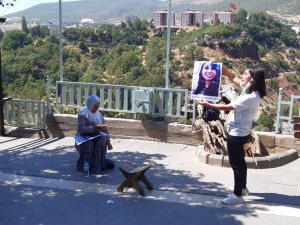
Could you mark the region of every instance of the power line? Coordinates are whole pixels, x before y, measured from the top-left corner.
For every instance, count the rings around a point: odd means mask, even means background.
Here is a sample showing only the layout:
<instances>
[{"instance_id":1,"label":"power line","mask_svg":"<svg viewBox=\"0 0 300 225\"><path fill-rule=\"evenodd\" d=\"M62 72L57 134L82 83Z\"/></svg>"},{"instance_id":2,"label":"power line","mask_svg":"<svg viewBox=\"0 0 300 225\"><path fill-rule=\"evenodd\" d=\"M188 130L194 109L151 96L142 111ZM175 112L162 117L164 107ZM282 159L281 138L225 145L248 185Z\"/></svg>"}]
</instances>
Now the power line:
<instances>
[{"instance_id":1,"label":"power line","mask_svg":"<svg viewBox=\"0 0 300 225\"><path fill-rule=\"evenodd\" d=\"M4 9L5 7L4 12L3 10L0 14L1 15L5 14L8 10L16 4L16 2L15 4L16 0L12 0L8 2L5 3L4 1L0 0L0 7L2 6Z\"/></svg>"}]
</instances>

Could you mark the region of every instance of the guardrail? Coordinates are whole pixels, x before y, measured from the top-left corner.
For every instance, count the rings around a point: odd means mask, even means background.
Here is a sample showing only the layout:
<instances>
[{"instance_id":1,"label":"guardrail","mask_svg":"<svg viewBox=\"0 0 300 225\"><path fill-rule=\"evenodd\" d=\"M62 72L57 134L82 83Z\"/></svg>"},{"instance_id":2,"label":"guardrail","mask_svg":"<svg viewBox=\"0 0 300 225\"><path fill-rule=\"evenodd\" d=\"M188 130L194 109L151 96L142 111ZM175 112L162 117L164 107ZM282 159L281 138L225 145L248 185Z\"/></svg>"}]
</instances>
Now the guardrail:
<instances>
[{"instance_id":1,"label":"guardrail","mask_svg":"<svg viewBox=\"0 0 300 225\"><path fill-rule=\"evenodd\" d=\"M158 116L165 116L179 118L187 118L188 113L192 113L194 120L195 118L195 111L188 108L189 102L188 89L182 89L147 87L117 85L105 84L85 83L75 82L57 81L56 84L56 108L62 111L66 108L79 108L83 106L89 95L97 95L100 99L100 110L102 111L126 113L140 113ZM193 109L195 109L195 102L194 105Z\"/></svg>"},{"instance_id":2,"label":"guardrail","mask_svg":"<svg viewBox=\"0 0 300 225\"><path fill-rule=\"evenodd\" d=\"M298 100L300 100L300 96L297 96L293 95L290 97L290 101L284 101L283 99L283 95L282 88L280 88L279 91L278 99L277 112L275 128L275 133L282 133L283 131L283 124L284 120L287 124L286 131L288 133L293 133L293 131L292 120L293 116L300 116L300 111L299 104L297 109L296 107L298 106L294 103ZM287 108L286 112L288 112L288 115L282 115L284 106L288 107ZM296 114L297 112L298 109L298 114Z\"/></svg>"},{"instance_id":3,"label":"guardrail","mask_svg":"<svg viewBox=\"0 0 300 225\"><path fill-rule=\"evenodd\" d=\"M17 99L13 99L11 100L5 101L4 106L4 120L6 125L16 126L21 127L27 127L31 128L44 129L45 127L45 122L47 113L46 109L46 105L45 102L41 101L25 100Z\"/></svg>"}]
</instances>

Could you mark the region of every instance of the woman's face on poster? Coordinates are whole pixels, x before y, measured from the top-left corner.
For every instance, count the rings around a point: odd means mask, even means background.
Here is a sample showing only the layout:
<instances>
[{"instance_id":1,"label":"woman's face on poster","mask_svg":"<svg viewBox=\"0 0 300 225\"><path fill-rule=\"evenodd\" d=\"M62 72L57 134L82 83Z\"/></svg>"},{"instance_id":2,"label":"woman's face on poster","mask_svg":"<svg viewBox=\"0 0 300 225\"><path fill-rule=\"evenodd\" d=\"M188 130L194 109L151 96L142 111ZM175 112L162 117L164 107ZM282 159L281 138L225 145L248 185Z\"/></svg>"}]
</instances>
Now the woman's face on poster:
<instances>
[{"instance_id":1,"label":"woman's face on poster","mask_svg":"<svg viewBox=\"0 0 300 225\"><path fill-rule=\"evenodd\" d=\"M217 71L214 69L213 69L211 64L205 64L202 70L202 75L205 80L210 80L214 79L217 74Z\"/></svg>"}]
</instances>

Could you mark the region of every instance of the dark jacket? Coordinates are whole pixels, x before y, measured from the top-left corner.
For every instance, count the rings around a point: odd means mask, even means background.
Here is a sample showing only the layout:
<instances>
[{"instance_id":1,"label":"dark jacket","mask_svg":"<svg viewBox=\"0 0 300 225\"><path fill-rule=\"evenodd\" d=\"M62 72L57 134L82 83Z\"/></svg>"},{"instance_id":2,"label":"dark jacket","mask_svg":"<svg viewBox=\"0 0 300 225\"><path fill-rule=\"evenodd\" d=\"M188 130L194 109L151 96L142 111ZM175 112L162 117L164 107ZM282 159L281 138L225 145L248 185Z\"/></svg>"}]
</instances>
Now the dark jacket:
<instances>
[{"instance_id":1,"label":"dark jacket","mask_svg":"<svg viewBox=\"0 0 300 225\"><path fill-rule=\"evenodd\" d=\"M89 121L86 117L79 115L78 118L78 129L77 134L83 135L87 135L92 134L97 132L96 124L92 122Z\"/></svg>"}]
</instances>

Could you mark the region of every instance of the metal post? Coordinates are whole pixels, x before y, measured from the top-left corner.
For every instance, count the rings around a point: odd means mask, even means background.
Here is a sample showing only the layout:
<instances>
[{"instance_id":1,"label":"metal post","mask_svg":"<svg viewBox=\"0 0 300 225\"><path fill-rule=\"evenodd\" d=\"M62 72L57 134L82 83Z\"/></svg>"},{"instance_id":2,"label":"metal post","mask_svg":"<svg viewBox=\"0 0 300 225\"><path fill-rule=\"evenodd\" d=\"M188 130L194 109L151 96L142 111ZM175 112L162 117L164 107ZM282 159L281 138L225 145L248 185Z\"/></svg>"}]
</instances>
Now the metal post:
<instances>
[{"instance_id":1,"label":"metal post","mask_svg":"<svg viewBox=\"0 0 300 225\"><path fill-rule=\"evenodd\" d=\"M279 134L280 133L282 132L282 122L280 118L281 116L281 105L283 92L282 94L282 88L279 88L279 93L278 97L277 110L276 122L275 133Z\"/></svg>"},{"instance_id":2,"label":"metal post","mask_svg":"<svg viewBox=\"0 0 300 225\"><path fill-rule=\"evenodd\" d=\"M63 56L62 39L62 5L61 1L63 0L59 0L59 44L60 60L60 81L63 81Z\"/></svg>"},{"instance_id":3,"label":"metal post","mask_svg":"<svg viewBox=\"0 0 300 225\"><path fill-rule=\"evenodd\" d=\"M1 47L0 50L0 136L4 136L5 135L4 120L4 115L3 110L4 102L3 97L4 99L3 88L3 84L2 67L2 62Z\"/></svg>"},{"instance_id":4,"label":"metal post","mask_svg":"<svg viewBox=\"0 0 300 225\"><path fill-rule=\"evenodd\" d=\"M166 70L165 87L168 88L169 88L169 78L170 56L170 36L171 20L171 0L169 0L168 14L167 25L167 47L166 64Z\"/></svg>"},{"instance_id":5,"label":"metal post","mask_svg":"<svg viewBox=\"0 0 300 225\"><path fill-rule=\"evenodd\" d=\"M3 84L3 80L2 67L2 58L1 45L0 48L0 136L4 136L5 135L4 120L4 115L3 111L4 103ZM6 21L6 18L0 18L0 22L2 23Z\"/></svg>"},{"instance_id":6,"label":"metal post","mask_svg":"<svg viewBox=\"0 0 300 225\"><path fill-rule=\"evenodd\" d=\"M50 115L51 114L50 107L50 76L47 76L46 81L47 79L47 94L46 92L47 96L47 114Z\"/></svg>"}]
</instances>

